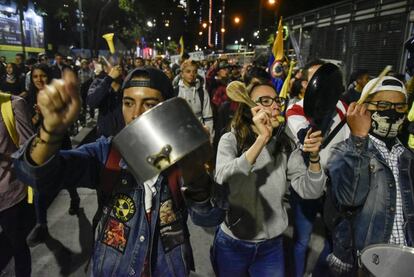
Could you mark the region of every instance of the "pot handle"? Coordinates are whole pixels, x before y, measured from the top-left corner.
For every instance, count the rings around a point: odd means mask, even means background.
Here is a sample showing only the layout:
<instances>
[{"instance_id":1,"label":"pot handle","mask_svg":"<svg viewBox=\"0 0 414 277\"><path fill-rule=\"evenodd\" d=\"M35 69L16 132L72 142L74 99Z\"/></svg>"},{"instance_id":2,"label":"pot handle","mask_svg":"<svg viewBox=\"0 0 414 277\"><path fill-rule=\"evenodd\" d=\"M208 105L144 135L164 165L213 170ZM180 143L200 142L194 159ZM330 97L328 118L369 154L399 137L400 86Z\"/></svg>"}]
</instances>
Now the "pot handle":
<instances>
[{"instance_id":1,"label":"pot handle","mask_svg":"<svg viewBox=\"0 0 414 277\"><path fill-rule=\"evenodd\" d=\"M172 150L172 149L171 145L167 144L168 145L163 146L159 153L151 155L146 158L147 162L156 168L161 171L169 166L170 166L171 161L170 160L170 154Z\"/></svg>"}]
</instances>

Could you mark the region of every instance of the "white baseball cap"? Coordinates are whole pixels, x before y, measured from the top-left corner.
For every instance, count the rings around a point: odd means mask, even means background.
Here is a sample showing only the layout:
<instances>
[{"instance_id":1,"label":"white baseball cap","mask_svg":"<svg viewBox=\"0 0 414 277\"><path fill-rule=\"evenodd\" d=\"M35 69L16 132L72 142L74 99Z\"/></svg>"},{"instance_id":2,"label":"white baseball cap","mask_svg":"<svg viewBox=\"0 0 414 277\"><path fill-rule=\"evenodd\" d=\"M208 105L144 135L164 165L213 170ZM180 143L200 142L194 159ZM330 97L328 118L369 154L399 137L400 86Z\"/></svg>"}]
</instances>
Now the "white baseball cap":
<instances>
[{"instance_id":1,"label":"white baseball cap","mask_svg":"<svg viewBox=\"0 0 414 277\"><path fill-rule=\"evenodd\" d=\"M407 93L406 89L404 85L401 81L394 77L390 76L384 76L375 86L369 94L371 95L376 93L380 91L395 91L403 93L407 99ZM371 80L364 86L362 93L362 95L367 93L371 88L377 82L378 78L375 78Z\"/></svg>"}]
</instances>

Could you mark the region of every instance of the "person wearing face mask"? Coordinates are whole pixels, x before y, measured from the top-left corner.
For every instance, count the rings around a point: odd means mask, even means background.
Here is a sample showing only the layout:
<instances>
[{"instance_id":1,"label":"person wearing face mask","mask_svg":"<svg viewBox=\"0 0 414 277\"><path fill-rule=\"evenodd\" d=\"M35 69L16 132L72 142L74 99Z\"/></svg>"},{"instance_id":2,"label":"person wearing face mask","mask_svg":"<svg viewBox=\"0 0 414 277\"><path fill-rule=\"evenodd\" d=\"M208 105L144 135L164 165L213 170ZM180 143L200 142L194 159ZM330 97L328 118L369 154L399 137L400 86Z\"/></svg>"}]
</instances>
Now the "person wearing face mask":
<instances>
[{"instance_id":1,"label":"person wearing face mask","mask_svg":"<svg viewBox=\"0 0 414 277\"><path fill-rule=\"evenodd\" d=\"M215 236L211 257L216 276L285 276L284 265L283 233L288 225L288 218L283 198L290 184L301 197L308 199L315 199L320 197L323 193L326 178L320 164L319 150L322 140L321 131L308 130L304 143L303 150L296 148L292 140L282 131L278 118L281 112L282 100L278 97L275 89L272 84L267 82L249 85L247 89L250 98L258 105L250 110L246 104L240 104L232 121L232 129L221 137L218 147L215 178L216 182L228 189L228 196L229 208L225 220L219 227ZM310 155L310 163L305 163L302 151Z\"/></svg>"},{"instance_id":2,"label":"person wearing face mask","mask_svg":"<svg viewBox=\"0 0 414 277\"><path fill-rule=\"evenodd\" d=\"M351 136L343 142L339 143L332 148L332 154L327 166L327 170L332 184L333 199L337 206L346 209L352 209L354 214L351 220L341 222L343 226L334 232L334 252L328 256L328 262L343 273L356 268L345 251L349 248L349 243L352 243L354 250L359 251L372 244L389 244L409 246L413 246L414 232L414 194L412 182L414 175L413 153L402 145L397 137L408 110L406 90L402 82L395 78L386 76L377 83L378 78L372 80L365 86L362 95L375 85L364 104L352 103L349 107L347 115L347 122L351 131ZM346 238L354 238L350 242Z\"/></svg>"}]
</instances>

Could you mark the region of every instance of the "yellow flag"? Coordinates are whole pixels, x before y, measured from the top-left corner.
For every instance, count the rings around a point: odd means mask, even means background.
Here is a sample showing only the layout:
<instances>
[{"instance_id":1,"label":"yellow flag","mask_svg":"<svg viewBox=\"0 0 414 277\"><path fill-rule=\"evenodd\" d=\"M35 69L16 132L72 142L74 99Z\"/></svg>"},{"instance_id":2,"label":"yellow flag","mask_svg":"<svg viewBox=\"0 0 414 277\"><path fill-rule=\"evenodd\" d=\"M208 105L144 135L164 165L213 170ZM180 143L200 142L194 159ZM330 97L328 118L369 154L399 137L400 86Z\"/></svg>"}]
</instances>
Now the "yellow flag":
<instances>
[{"instance_id":1,"label":"yellow flag","mask_svg":"<svg viewBox=\"0 0 414 277\"><path fill-rule=\"evenodd\" d=\"M273 45L272 52L275 58L275 60L282 60L284 56L283 41L283 35L282 16L279 21L277 34Z\"/></svg>"},{"instance_id":2,"label":"yellow flag","mask_svg":"<svg viewBox=\"0 0 414 277\"><path fill-rule=\"evenodd\" d=\"M413 103L410 110L408 114L408 119L410 122L414 122L414 103Z\"/></svg>"},{"instance_id":3,"label":"yellow flag","mask_svg":"<svg viewBox=\"0 0 414 277\"><path fill-rule=\"evenodd\" d=\"M181 36L179 41L180 47L180 55L181 57L184 53L184 41L183 36Z\"/></svg>"},{"instance_id":4,"label":"yellow flag","mask_svg":"<svg viewBox=\"0 0 414 277\"><path fill-rule=\"evenodd\" d=\"M286 100L288 92L289 88L290 81L293 69L293 68L296 63L295 61L291 60L290 65L290 66L287 77L285 78L281 91L278 97L285 98Z\"/></svg>"}]
</instances>

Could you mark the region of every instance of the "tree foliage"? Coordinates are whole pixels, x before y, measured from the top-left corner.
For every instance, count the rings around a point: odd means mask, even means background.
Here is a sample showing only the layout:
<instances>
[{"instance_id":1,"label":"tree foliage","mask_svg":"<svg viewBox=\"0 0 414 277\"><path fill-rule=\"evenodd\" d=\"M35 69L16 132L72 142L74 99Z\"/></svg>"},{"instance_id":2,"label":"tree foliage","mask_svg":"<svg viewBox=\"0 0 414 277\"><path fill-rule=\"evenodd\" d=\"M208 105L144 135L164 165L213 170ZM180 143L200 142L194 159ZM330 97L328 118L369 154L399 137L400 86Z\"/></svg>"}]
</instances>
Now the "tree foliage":
<instances>
[{"instance_id":1,"label":"tree foliage","mask_svg":"<svg viewBox=\"0 0 414 277\"><path fill-rule=\"evenodd\" d=\"M117 38L121 40L125 46L132 47L136 38L145 34L147 30L140 26L144 26L142 18L145 10L143 5L137 1L133 0L82 0L82 5L84 29L86 47L95 50L106 47L102 35L108 32L115 32ZM75 43L79 42L80 14L78 10L78 0L65 0L61 1L41 0L36 0L36 9L45 16L51 27L51 40L55 38L56 42L63 43ZM63 35L61 30L65 31Z\"/></svg>"}]
</instances>

